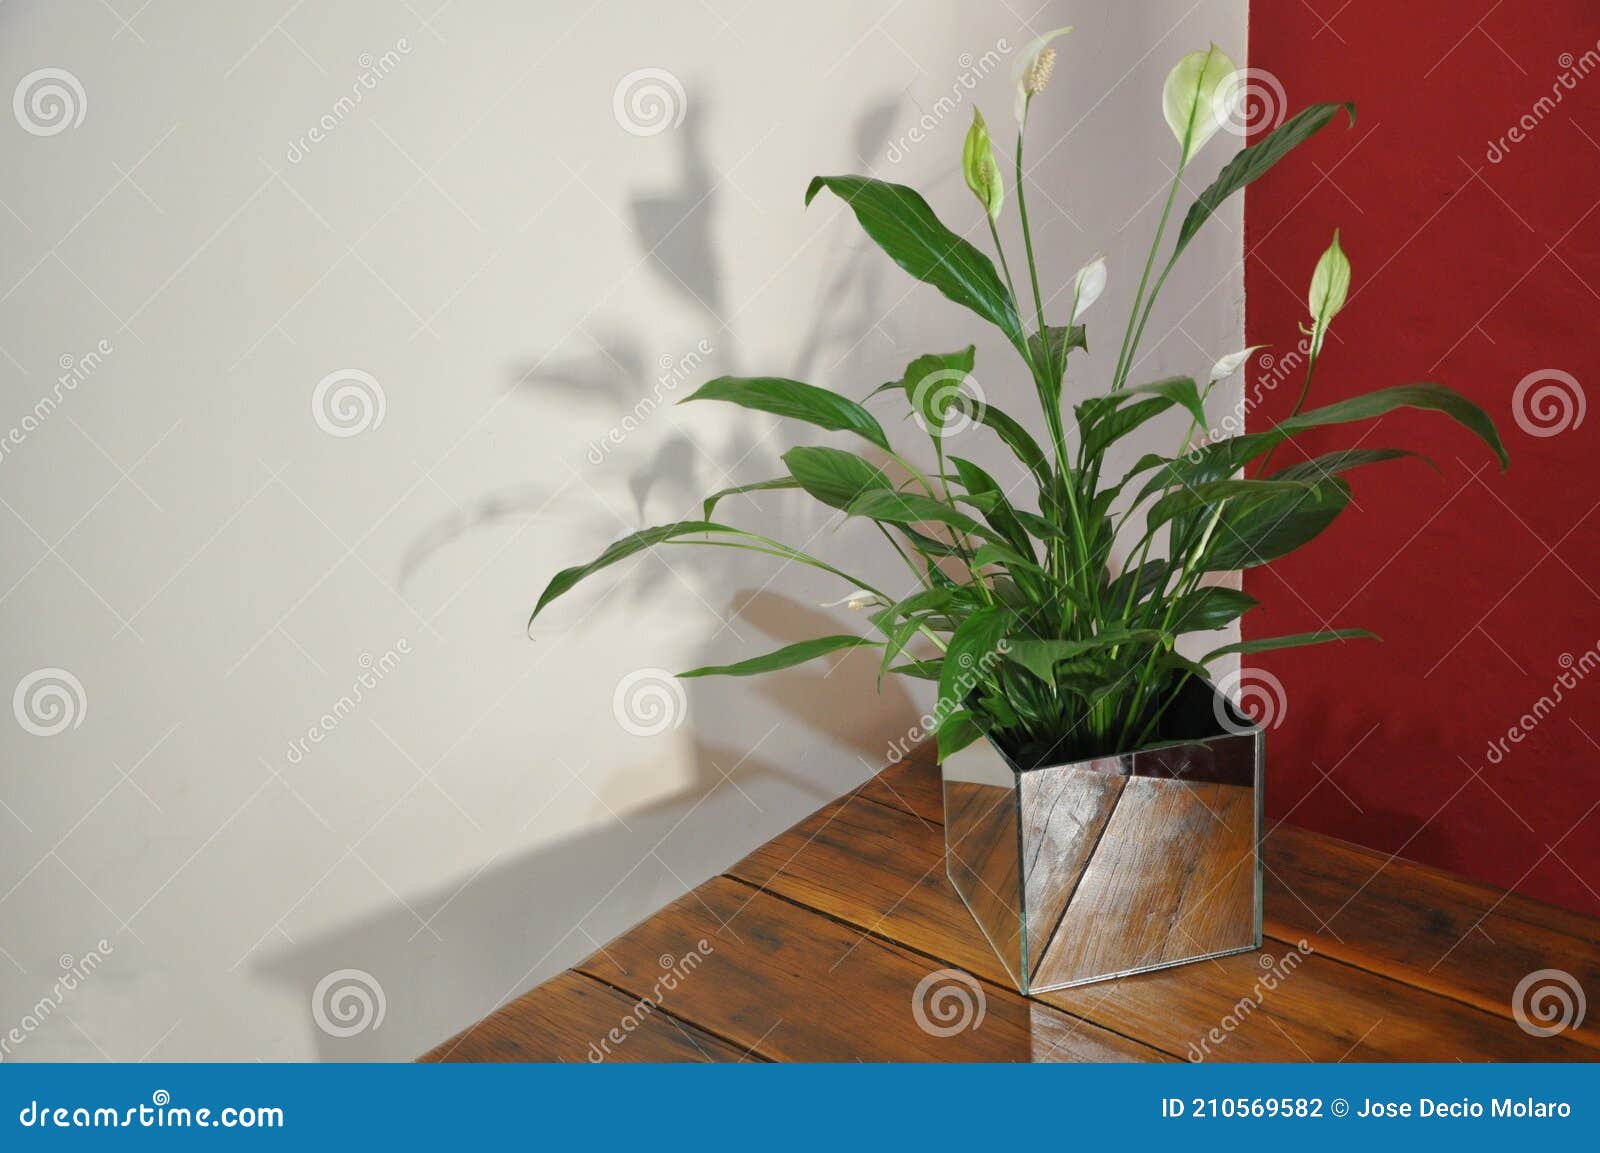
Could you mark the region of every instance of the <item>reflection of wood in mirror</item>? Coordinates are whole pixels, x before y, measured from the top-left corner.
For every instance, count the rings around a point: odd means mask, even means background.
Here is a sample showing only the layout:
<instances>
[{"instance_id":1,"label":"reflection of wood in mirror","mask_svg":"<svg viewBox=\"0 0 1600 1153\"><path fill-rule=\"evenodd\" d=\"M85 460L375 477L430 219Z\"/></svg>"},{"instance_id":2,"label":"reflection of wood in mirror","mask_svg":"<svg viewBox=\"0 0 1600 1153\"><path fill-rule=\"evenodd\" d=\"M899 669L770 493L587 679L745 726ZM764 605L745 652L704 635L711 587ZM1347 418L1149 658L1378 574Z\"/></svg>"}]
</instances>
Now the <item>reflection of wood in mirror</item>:
<instances>
[{"instance_id":1,"label":"reflection of wood in mirror","mask_svg":"<svg viewBox=\"0 0 1600 1153\"><path fill-rule=\"evenodd\" d=\"M1241 786L1130 777L1029 983L1034 990L1253 945L1255 790Z\"/></svg>"},{"instance_id":2,"label":"reflection of wood in mirror","mask_svg":"<svg viewBox=\"0 0 1600 1153\"><path fill-rule=\"evenodd\" d=\"M1023 835L1025 909L1029 967L1037 972L1042 953L1075 891L1124 788L1120 759L1112 758L1078 767L1021 774L1018 783ZM1095 771L1101 764L1111 771Z\"/></svg>"},{"instance_id":3,"label":"reflection of wood in mirror","mask_svg":"<svg viewBox=\"0 0 1600 1153\"><path fill-rule=\"evenodd\" d=\"M975 918L1016 978L1020 976L1021 931L1020 888L1018 880L1018 836L1014 788L946 779L944 786L948 848L947 859L950 879L964 899Z\"/></svg>"}]
</instances>

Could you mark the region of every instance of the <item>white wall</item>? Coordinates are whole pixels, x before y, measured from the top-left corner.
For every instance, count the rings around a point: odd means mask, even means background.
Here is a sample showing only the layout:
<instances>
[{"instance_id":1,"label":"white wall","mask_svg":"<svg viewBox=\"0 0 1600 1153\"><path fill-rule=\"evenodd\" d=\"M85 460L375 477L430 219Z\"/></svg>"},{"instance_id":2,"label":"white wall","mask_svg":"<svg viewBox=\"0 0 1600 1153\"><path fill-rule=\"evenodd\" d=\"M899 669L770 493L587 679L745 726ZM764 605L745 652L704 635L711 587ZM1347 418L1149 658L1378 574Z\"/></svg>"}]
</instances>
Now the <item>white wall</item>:
<instances>
[{"instance_id":1,"label":"white wall","mask_svg":"<svg viewBox=\"0 0 1600 1153\"><path fill-rule=\"evenodd\" d=\"M818 573L710 550L653 555L579 590L523 635L527 614L548 575L638 525L691 515L712 488L774 475L793 429L713 405L658 409L594 465L588 448L705 341L678 395L716 372L775 371L860 394L918 354L980 339L978 377L992 401L1026 414L1031 390L997 339L869 247L836 200L800 207L811 174L863 170L921 187L944 217L980 240L982 222L957 173L972 98L957 79L992 68L974 92L1001 140L1009 140L1009 65L1031 31L1002 5L708 4L319 3L9 3L0 8L0 76L8 93L36 69L68 70L83 119L49 135L48 110L0 124L0 430L17 430L0 455L0 681L8 692L38 669L66 669L83 688L65 731L41 737L9 717L0 728L0 1030L6 1059L408 1058L558 970L875 770L920 709L904 687L875 695L870 660L758 679L690 682L682 724L652 738L627 733L614 716L613 691L631 672L731 658L852 621L813 605L845 592ZM1027 17L1033 31L1076 23L1033 124L1035 226L1056 286L1098 250L1111 257L1112 290L1089 316L1093 349L1070 388L1103 388L1175 149L1158 110L1160 78L1180 53L1215 39L1243 61L1244 0L1054 5ZM1243 342L1238 202L1212 224L1168 288L1141 373L1199 372ZM830 529L805 502L769 497L725 512L882 580L901 579L869 528ZM682 84L681 122L651 136L625 132L612 110L618 79L640 68L665 68ZM359 969L383 990L383 1023L342 1038L319 1027L310 1003L319 981ZM332 436L313 414L313 390L340 369L370 374L384 410L360 435ZM362 698L320 743L290 748L366 675ZM1196 168L1199 189L1236 142L1222 138ZM1004 451L962 446L1007 477Z\"/></svg>"}]
</instances>

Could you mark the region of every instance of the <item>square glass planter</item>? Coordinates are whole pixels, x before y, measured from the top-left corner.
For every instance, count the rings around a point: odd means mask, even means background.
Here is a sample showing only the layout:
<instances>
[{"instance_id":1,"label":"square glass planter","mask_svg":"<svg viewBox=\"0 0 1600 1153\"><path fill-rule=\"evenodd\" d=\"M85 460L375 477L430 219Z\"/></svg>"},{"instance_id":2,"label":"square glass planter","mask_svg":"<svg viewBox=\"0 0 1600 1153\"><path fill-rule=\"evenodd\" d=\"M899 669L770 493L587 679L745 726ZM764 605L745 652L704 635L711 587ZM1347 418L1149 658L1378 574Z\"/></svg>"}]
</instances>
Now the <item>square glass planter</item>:
<instances>
[{"instance_id":1,"label":"square glass planter","mask_svg":"<svg viewBox=\"0 0 1600 1153\"><path fill-rule=\"evenodd\" d=\"M1259 850L1263 805L1264 733L1208 684L1191 681L1170 711L1154 744L1128 753L1021 770L994 743L981 739L942 762L948 876L1021 992L1036 993L1259 948L1261 943L1262 875Z\"/></svg>"}]
</instances>

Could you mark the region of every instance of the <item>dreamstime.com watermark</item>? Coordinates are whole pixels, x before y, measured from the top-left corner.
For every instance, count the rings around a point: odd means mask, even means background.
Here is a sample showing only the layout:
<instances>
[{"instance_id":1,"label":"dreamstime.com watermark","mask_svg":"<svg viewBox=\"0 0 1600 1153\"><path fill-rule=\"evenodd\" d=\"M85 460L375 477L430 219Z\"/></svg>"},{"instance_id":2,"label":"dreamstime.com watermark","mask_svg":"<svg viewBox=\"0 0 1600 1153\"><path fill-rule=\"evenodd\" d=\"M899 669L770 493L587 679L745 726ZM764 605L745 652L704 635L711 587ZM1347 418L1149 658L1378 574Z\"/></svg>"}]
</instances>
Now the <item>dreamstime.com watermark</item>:
<instances>
[{"instance_id":1,"label":"dreamstime.com watermark","mask_svg":"<svg viewBox=\"0 0 1600 1153\"><path fill-rule=\"evenodd\" d=\"M1562 71L1551 84L1550 94L1542 96L1498 139L1489 141L1486 150L1486 160L1497 165L1505 159L1513 147L1527 139L1564 100L1566 92L1576 89L1578 83L1600 68L1600 40L1576 58L1572 52L1561 52L1557 62Z\"/></svg>"},{"instance_id":2,"label":"dreamstime.com watermark","mask_svg":"<svg viewBox=\"0 0 1600 1153\"><path fill-rule=\"evenodd\" d=\"M20 1020L0 1036L0 1061L10 1057L14 1051L47 1022L56 1011L62 1008L68 999L104 962L114 951L114 947L106 939L100 939L92 949L79 958L64 953L58 960L63 971L46 994L39 999Z\"/></svg>"},{"instance_id":3,"label":"dreamstime.com watermark","mask_svg":"<svg viewBox=\"0 0 1600 1153\"><path fill-rule=\"evenodd\" d=\"M1552 683L1549 690L1534 701L1513 724L1508 727L1504 735L1491 739L1486 746L1485 759L1491 766L1502 763L1510 751L1510 746L1520 744L1563 703L1568 693L1576 689L1591 673L1600 668L1600 641L1575 658L1569 653L1562 653L1557 662L1563 670Z\"/></svg>"},{"instance_id":4,"label":"dreamstime.com watermark","mask_svg":"<svg viewBox=\"0 0 1600 1153\"><path fill-rule=\"evenodd\" d=\"M1580 426L1586 414L1586 395L1580 383L1572 374L1554 368L1546 368L1530 373L1521 379L1513 391L1512 402L1513 418L1520 429L1529 435L1540 438L1549 438Z\"/></svg>"},{"instance_id":5,"label":"dreamstime.com watermark","mask_svg":"<svg viewBox=\"0 0 1600 1153\"><path fill-rule=\"evenodd\" d=\"M150 1103L123 1108L100 1106L56 1106L33 1099L19 1111L18 1122L22 1127L45 1129L117 1128L168 1129L191 1128L282 1128L286 1125L282 1107L234 1106L195 1108L171 1105L171 1093L159 1088L152 1094Z\"/></svg>"},{"instance_id":6,"label":"dreamstime.com watermark","mask_svg":"<svg viewBox=\"0 0 1600 1153\"><path fill-rule=\"evenodd\" d=\"M362 653L357 662L362 670L353 681L349 692L340 696L329 711L323 713L306 731L305 735L293 738L288 743L285 755L286 761L292 765L299 765L309 753L311 746L320 744L332 734L347 717L353 713L371 691L399 665L402 657L410 655L413 651L408 638L401 637L393 647L376 658L369 653Z\"/></svg>"},{"instance_id":7,"label":"dreamstime.com watermark","mask_svg":"<svg viewBox=\"0 0 1600 1153\"><path fill-rule=\"evenodd\" d=\"M954 686L954 694L939 696L932 711L921 716L901 738L890 742L886 755L890 763L899 763L939 728L948 717L961 710L968 695L1008 651L1008 643L1002 638L994 648L975 660L970 653L963 653L957 658L961 669Z\"/></svg>"},{"instance_id":8,"label":"dreamstime.com watermark","mask_svg":"<svg viewBox=\"0 0 1600 1153\"><path fill-rule=\"evenodd\" d=\"M631 135L645 137L657 135L681 124L687 112L686 90L675 74L663 68L648 67L631 71L619 79L613 90L613 115L618 125Z\"/></svg>"},{"instance_id":9,"label":"dreamstime.com watermark","mask_svg":"<svg viewBox=\"0 0 1600 1153\"><path fill-rule=\"evenodd\" d=\"M709 340L701 339L689 352L678 358L663 354L659 362L660 370L650 392L641 398L627 414L587 447L586 458L593 466L603 463L612 450L620 445L652 416L684 382L697 373L706 358L716 350Z\"/></svg>"},{"instance_id":10,"label":"dreamstime.com watermark","mask_svg":"<svg viewBox=\"0 0 1600 1153\"><path fill-rule=\"evenodd\" d=\"M30 410L0 438L0 463L4 462L31 434L39 429L70 395L96 372L115 349L110 340L102 339L88 352L76 357L63 353L58 362L62 371L49 391L38 398Z\"/></svg>"},{"instance_id":11,"label":"dreamstime.com watermark","mask_svg":"<svg viewBox=\"0 0 1600 1153\"><path fill-rule=\"evenodd\" d=\"M1231 1034L1241 1027L1260 1006L1266 995L1276 990L1314 951L1306 939L1300 939L1294 948L1280 958L1264 952L1259 958L1262 971L1250 992L1238 1000L1221 1019L1217 1026L1212 1027L1198 1042L1190 1042L1187 1058L1194 1063L1203 1062L1216 1049L1225 1044Z\"/></svg>"},{"instance_id":12,"label":"dreamstime.com watermark","mask_svg":"<svg viewBox=\"0 0 1600 1153\"><path fill-rule=\"evenodd\" d=\"M1261 372L1250 385L1242 391L1239 399L1230 411L1204 433L1203 437L1194 444L1189 453L1191 463L1198 462L1200 451L1209 444L1245 434L1248 415L1280 386L1303 368L1310 353L1310 338L1303 338L1297 346L1280 356L1270 352L1262 352L1256 360Z\"/></svg>"},{"instance_id":13,"label":"dreamstime.com watermark","mask_svg":"<svg viewBox=\"0 0 1600 1153\"><path fill-rule=\"evenodd\" d=\"M1246 734L1258 729L1276 729L1284 723L1288 708L1287 693L1281 681L1269 671L1254 667L1242 667L1226 675L1217 682L1213 703L1214 717L1224 731L1235 734ZM1236 717L1246 718L1242 725Z\"/></svg>"},{"instance_id":14,"label":"dreamstime.com watermark","mask_svg":"<svg viewBox=\"0 0 1600 1153\"><path fill-rule=\"evenodd\" d=\"M1014 49L1005 37L996 40L995 46L976 58L970 52L960 54L956 61L961 70L948 93L941 94L907 131L887 146L885 157L890 164L897 164L906 158L912 148L928 139L939 126L966 103L968 95L976 89L978 82L993 72Z\"/></svg>"},{"instance_id":15,"label":"dreamstime.com watermark","mask_svg":"<svg viewBox=\"0 0 1600 1153\"><path fill-rule=\"evenodd\" d=\"M606 1035L597 1042L591 1042L588 1051L588 1060L592 1063L602 1063L612 1052L615 1047L619 1047L660 1008L665 994L673 991L715 950L706 938L701 938L696 944L694 949L680 958L669 954L661 954L658 964L665 971L655 981L650 992L640 997L635 1004Z\"/></svg>"},{"instance_id":16,"label":"dreamstime.com watermark","mask_svg":"<svg viewBox=\"0 0 1600 1153\"><path fill-rule=\"evenodd\" d=\"M329 111L324 113L307 132L289 142L286 152L286 158L290 164L298 164L304 160L314 146L326 139L350 117L371 91L375 90L379 82L395 70L403 58L412 52L413 48L406 37L400 37L393 48L376 57L371 53L362 53L357 60L360 71L350 86L350 93L339 96Z\"/></svg>"}]
</instances>

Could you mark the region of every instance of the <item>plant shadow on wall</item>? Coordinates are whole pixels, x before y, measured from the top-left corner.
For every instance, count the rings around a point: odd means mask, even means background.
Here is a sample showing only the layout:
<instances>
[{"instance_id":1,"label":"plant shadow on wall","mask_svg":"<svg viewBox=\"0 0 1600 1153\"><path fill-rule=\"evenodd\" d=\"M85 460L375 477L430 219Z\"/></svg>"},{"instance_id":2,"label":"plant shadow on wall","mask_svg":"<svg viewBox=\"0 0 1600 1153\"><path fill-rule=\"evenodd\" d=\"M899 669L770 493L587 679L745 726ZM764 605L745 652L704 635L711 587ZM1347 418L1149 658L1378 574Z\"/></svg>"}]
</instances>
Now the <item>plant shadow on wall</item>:
<instances>
[{"instance_id":1,"label":"plant shadow on wall","mask_svg":"<svg viewBox=\"0 0 1600 1153\"><path fill-rule=\"evenodd\" d=\"M503 1000L589 954L621 927L590 916L615 887L625 891L634 908L656 908L682 895L681 884L660 865L638 866L715 789L744 809L733 787L768 782L823 803L847 784L803 764L779 767L717 724L742 687L684 682L693 737L679 753L692 769L688 780L664 797L651 785L654 764L683 733L639 737L640 766L592 766L608 775L583 781L606 799L595 803L597 828L567 837L392 903L387 910L281 947L263 945L247 964L306 1007L303 1023L323 1060L412 1058L497 1007ZM541 516L572 470L582 474L564 497L592 507L580 547L596 546L645 521L648 503L696 514L708 491L771 475L787 442L757 436L747 421L714 445L669 431L661 410L700 384L713 357L727 365L737 343L725 328L712 348L687 338L680 353L659 354L626 328L596 322L588 352L539 356L509 368L507 386L539 404L581 413L591 430L565 463L530 483L487 492L420 531L403 554L399 577L402 590L436 557L475 533L514 530ZM723 278L709 215L715 177L696 134L683 138L678 186L632 197L630 213L640 254L659 280L714 320ZM857 750L868 765L882 761L884 743L862 726L901 731L914 723L918 709L898 685L879 696L872 668L853 661L834 669L797 669L762 686L771 710ZM762 561L725 550L705 550L675 568L750 643L758 633L784 644L838 625L828 611L777 592ZM855 349L887 306L885 281L870 252L861 249L831 279L812 318L794 318L804 337L796 359L805 369ZM605 597L626 596L647 606L684 588L660 563L646 563ZM784 514L791 521L810 511L791 492L742 495L748 515ZM880 107L862 119L855 140L864 157L882 150L890 121ZM558 768L539 765L551 788L582 798L583 788ZM707 661L724 655L741 641L726 629L698 655ZM609 503L596 491L614 487L622 477L627 503ZM512 606L507 619L520 636L525 606ZM640 806L618 798L643 792L656 798ZM674 231L674 213L701 217ZM608 683L583 690L608 695L617 687ZM809 530L833 531L814 515Z\"/></svg>"}]
</instances>

